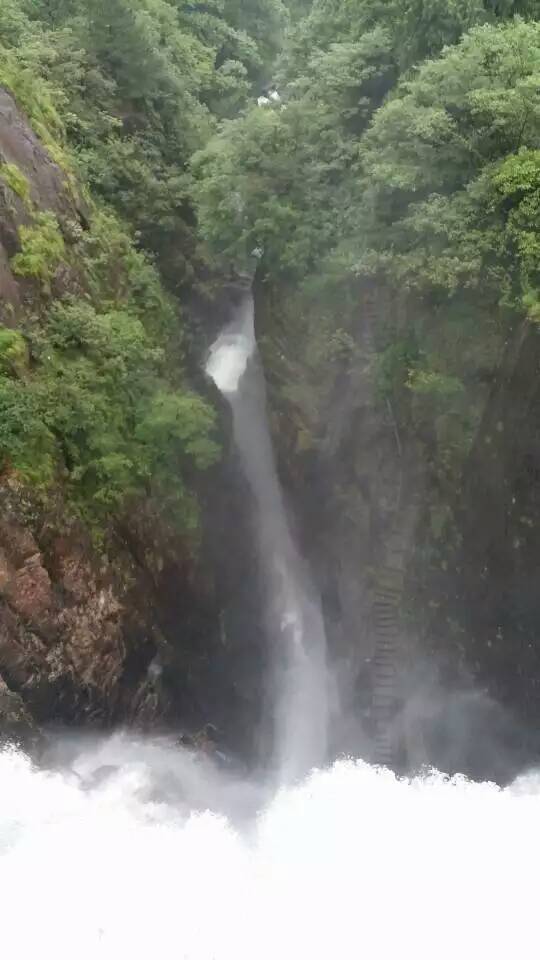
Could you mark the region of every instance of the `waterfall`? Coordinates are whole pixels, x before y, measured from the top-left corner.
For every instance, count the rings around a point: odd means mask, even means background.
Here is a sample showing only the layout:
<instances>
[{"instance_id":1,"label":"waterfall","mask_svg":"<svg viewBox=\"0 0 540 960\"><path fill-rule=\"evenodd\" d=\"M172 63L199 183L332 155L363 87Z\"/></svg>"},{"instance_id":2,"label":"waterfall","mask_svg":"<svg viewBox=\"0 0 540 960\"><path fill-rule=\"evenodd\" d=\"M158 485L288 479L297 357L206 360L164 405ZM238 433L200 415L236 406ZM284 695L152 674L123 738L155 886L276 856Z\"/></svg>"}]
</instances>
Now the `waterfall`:
<instances>
[{"instance_id":1,"label":"waterfall","mask_svg":"<svg viewBox=\"0 0 540 960\"><path fill-rule=\"evenodd\" d=\"M231 407L235 442L240 455L243 470L253 493L261 570L266 588L266 631L270 646L273 744L273 765L286 782L297 777L325 760L328 712L328 701L325 634L319 599L291 535L277 473L267 419L265 381L257 349L254 325L254 307L251 291L242 291L235 317L211 347L206 370Z\"/></svg>"},{"instance_id":2,"label":"waterfall","mask_svg":"<svg viewBox=\"0 0 540 960\"><path fill-rule=\"evenodd\" d=\"M273 765L268 776L248 776L219 757L181 747L174 734L146 739L125 732L102 738L76 732L53 737L38 767L15 748L0 748L0 892L4 954L26 960L44 954L60 960L145 960L152 955L190 960L310 960L412 957L416 960L533 957L537 938L536 875L540 852L540 773L531 771L504 788L429 771L411 779L396 777L392 771L349 758L324 766L327 713L327 677L324 633L318 599L289 530L266 419L264 379L256 347L251 296L245 293L234 320L212 347L206 368L231 406L235 441L253 494L261 569L267 588L266 632L274 664L272 691Z\"/></svg>"}]
</instances>

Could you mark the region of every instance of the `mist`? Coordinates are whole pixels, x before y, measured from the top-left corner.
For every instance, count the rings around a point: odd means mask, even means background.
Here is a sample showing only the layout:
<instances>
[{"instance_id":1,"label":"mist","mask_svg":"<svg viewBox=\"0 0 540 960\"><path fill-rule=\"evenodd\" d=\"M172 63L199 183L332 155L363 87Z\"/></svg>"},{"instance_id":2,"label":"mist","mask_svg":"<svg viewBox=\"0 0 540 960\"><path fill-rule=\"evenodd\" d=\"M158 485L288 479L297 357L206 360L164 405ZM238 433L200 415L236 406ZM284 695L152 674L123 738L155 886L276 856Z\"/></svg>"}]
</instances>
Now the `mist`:
<instances>
[{"instance_id":1,"label":"mist","mask_svg":"<svg viewBox=\"0 0 540 960\"><path fill-rule=\"evenodd\" d=\"M125 735L108 741L64 746L64 760L69 754L72 773L37 769L17 751L1 752L0 888L3 944L6 953L29 958L45 948L59 959L107 960L121 956L140 958L153 954L196 960L241 960L309 957L386 958L397 953L423 958L528 956L536 935L535 872L540 850L536 826L540 809L540 777L531 773L505 789L430 772L414 780L398 780L392 772L349 759L312 773L294 785L270 791L219 771L212 762L164 741L149 743Z\"/></svg>"},{"instance_id":2,"label":"mist","mask_svg":"<svg viewBox=\"0 0 540 960\"><path fill-rule=\"evenodd\" d=\"M255 339L252 296L242 291L234 319L210 348L205 368L231 407L234 441L252 495L244 507L252 513L265 602L261 626L268 668L259 755L251 770L210 743L187 748L175 734L144 738L128 731L109 737L57 732L49 736L36 764L15 747L0 750L0 894L4 950L27 958L46 948L59 960L112 960L160 955L192 960L283 960L405 956L432 958L528 956L536 937L535 874L540 848L536 826L540 811L540 772L513 776L520 751L508 741L509 761L500 746L512 725L482 691L442 688L436 671L418 661L393 687L399 707L384 716L386 736L402 774L362 759L376 756L376 731L340 693L347 687L328 653L321 604L313 578L294 541L278 479L267 419L264 377ZM505 787L438 772L432 764L437 756L445 769L498 769Z\"/></svg>"},{"instance_id":3,"label":"mist","mask_svg":"<svg viewBox=\"0 0 540 960\"><path fill-rule=\"evenodd\" d=\"M264 629L269 650L268 702L270 715L263 718L263 740L277 774L287 782L326 760L329 684L326 662L326 639L319 599L316 595L307 570L296 549L290 531L277 475L267 419L264 377L257 352L254 325L254 307L251 291L240 292L236 317L211 347L206 369L232 408L234 441L239 451L241 463L253 495L259 561L265 587Z\"/></svg>"}]
</instances>

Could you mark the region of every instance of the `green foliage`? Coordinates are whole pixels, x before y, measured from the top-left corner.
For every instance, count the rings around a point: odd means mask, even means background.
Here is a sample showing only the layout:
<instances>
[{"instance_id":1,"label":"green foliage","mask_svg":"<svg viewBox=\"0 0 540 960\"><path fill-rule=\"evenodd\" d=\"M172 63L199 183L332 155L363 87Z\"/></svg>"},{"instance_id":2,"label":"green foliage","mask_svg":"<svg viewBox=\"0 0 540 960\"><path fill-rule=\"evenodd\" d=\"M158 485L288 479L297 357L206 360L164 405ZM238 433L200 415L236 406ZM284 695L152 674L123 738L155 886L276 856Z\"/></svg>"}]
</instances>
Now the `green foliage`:
<instances>
[{"instance_id":1,"label":"green foliage","mask_svg":"<svg viewBox=\"0 0 540 960\"><path fill-rule=\"evenodd\" d=\"M193 152L205 145L219 118L235 115L260 89L259 85L268 77L287 17L280 0L245 5L233 0L214 0L200 5L177 0L6 0L0 13L0 82L11 88L56 160L70 173L76 166L96 198L104 199L137 233L139 244L156 257L169 291L178 292L193 280L202 263L190 195L189 161Z\"/></svg>"},{"instance_id":2,"label":"green foliage","mask_svg":"<svg viewBox=\"0 0 540 960\"><path fill-rule=\"evenodd\" d=\"M36 487L45 487L52 481L54 474L54 442L41 417L38 398L21 382L13 379L0 372L0 470L14 470Z\"/></svg>"},{"instance_id":3,"label":"green foliage","mask_svg":"<svg viewBox=\"0 0 540 960\"><path fill-rule=\"evenodd\" d=\"M215 252L241 264L257 248L263 251L265 268L303 276L342 234L354 194L354 185L346 176L357 151L356 139L368 123L375 102L383 95L393 68L388 60L388 41L385 31L378 29L355 43L331 47L327 53L315 53L305 77L298 78L285 92L286 106L255 108L237 120L224 124L220 133L193 160L200 229Z\"/></svg>"},{"instance_id":4,"label":"green foliage","mask_svg":"<svg viewBox=\"0 0 540 960\"><path fill-rule=\"evenodd\" d=\"M524 18L538 18L537 0L437 0L314 0L306 16L299 20L289 34L281 67L283 76L290 79L303 73L315 50L327 50L333 44L358 40L377 27L384 27L389 37L395 61L401 72L406 73L412 65L438 55L445 46L455 44L466 31L477 25L493 23L520 15Z\"/></svg>"},{"instance_id":5,"label":"green foliage","mask_svg":"<svg viewBox=\"0 0 540 960\"><path fill-rule=\"evenodd\" d=\"M277 70L281 104L248 110L223 126L192 162L200 229L214 257L243 267L254 249L259 255L260 299L269 306L260 323L265 332L262 346L271 374L272 401L282 445L297 452L324 442L344 373L365 385L373 377L379 402L405 436L413 434L422 445L433 483L431 508L447 514L503 352L524 317L540 322L540 293L538 225L540 221L540 30L538 4L463 0L315 0L305 15L294 17ZM381 295L373 314L363 312L363 294L373 288Z\"/></svg>"},{"instance_id":6,"label":"green foliage","mask_svg":"<svg viewBox=\"0 0 540 960\"><path fill-rule=\"evenodd\" d=\"M9 163L0 164L0 176L13 192L28 205L30 201L30 186L26 177L23 173L15 164Z\"/></svg>"},{"instance_id":7,"label":"green foliage","mask_svg":"<svg viewBox=\"0 0 540 960\"><path fill-rule=\"evenodd\" d=\"M509 157L497 168L493 178L496 191L496 201L504 219L504 247L508 262L513 262L519 271L524 302L530 315L534 315L540 292L540 240L538 232L538 225L540 221L540 150L522 148L518 154Z\"/></svg>"},{"instance_id":8,"label":"green foliage","mask_svg":"<svg viewBox=\"0 0 540 960\"><path fill-rule=\"evenodd\" d=\"M402 83L388 103L382 107L362 142L361 153L364 187L362 237L354 240L357 251L363 249L355 264L358 272L380 270L404 288L434 295L438 292L453 296L462 290L481 291L481 298L518 308L536 273L534 222L538 189L534 161L536 145L540 140L540 25L519 22L498 28L484 27L471 31L456 48L450 48L440 60L425 64L413 79Z\"/></svg>"},{"instance_id":9,"label":"green foliage","mask_svg":"<svg viewBox=\"0 0 540 960\"><path fill-rule=\"evenodd\" d=\"M69 163L64 147L64 127L58 111L54 103L54 90L44 77L34 68L33 57L27 62L26 52L33 52L35 41L23 33L21 38L22 49L5 47L5 36L0 31L0 83L10 89L32 123L34 129L46 145L50 153L59 165L69 171Z\"/></svg>"},{"instance_id":10,"label":"green foliage","mask_svg":"<svg viewBox=\"0 0 540 960\"><path fill-rule=\"evenodd\" d=\"M303 277L345 236L352 236L351 245L364 245L366 219L377 231L387 223L393 237L384 237L383 250L397 246L392 262L399 282L415 283L415 274L431 271L433 284L456 288L483 263L473 225L464 223L460 252L444 254L444 236L458 235L462 221L473 219L477 197L460 196L453 205L446 197L459 184L466 186L486 163L520 147L535 128L537 112L538 24L518 22L497 29L486 25L472 30L457 47L449 47L439 61L427 61L416 74L404 78L381 108L403 65L459 39L466 27L506 15L502 9L476 0L398 0L388 5L373 0L321 0L291 33L286 64L282 65L282 105L253 109L222 127L218 135L192 160L200 226L213 252L242 265L253 249L263 250L265 270ZM416 237L425 233L431 225L429 264L425 264L417 249ZM363 267L377 266L372 251L366 251ZM487 234L480 243L491 245Z\"/></svg>"},{"instance_id":11,"label":"green foliage","mask_svg":"<svg viewBox=\"0 0 540 960\"><path fill-rule=\"evenodd\" d=\"M218 457L213 410L185 381L180 305L164 289L178 293L193 279L202 260L191 201L190 157L205 144L220 118L237 114L269 74L286 15L278 0L247 11L232 0L213 0L201 6L170 0L5 0L0 11L0 82L10 88L54 159L62 166L73 195L85 192L91 226L57 222L52 213L37 213L31 225L20 227L20 250L10 262L16 275L35 279L45 296L34 298L35 317L25 320L25 340L7 330L0 338L0 369L4 422L0 448L0 468L14 470L33 484L61 483L73 508L93 525L101 526L140 496L150 496L181 529L195 531L197 525L196 476ZM22 198L29 202L29 186L11 165L2 165L0 176Z\"/></svg>"},{"instance_id":12,"label":"green foliage","mask_svg":"<svg viewBox=\"0 0 540 960\"><path fill-rule=\"evenodd\" d=\"M13 271L20 276L38 279L46 293L50 293L50 285L65 255L65 244L56 217L50 213L38 213L35 218L35 225L29 227L21 226L19 230L21 249L12 260Z\"/></svg>"},{"instance_id":13,"label":"green foliage","mask_svg":"<svg viewBox=\"0 0 540 960\"><path fill-rule=\"evenodd\" d=\"M418 362L419 350L413 339L394 338L392 342L378 353L376 368L376 387L381 399L388 400L396 395L410 376L410 372Z\"/></svg>"},{"instance_id":14,"label":"green foliage","mask_svg":"<svg viewBox=\"0 0 540 960\"><path fill-rule=\"evenodd\" d=\"M218 457L219 449L211 437L215 424L215 413L198 395L190 393L181 394L169 391L160 390L152 398L147 410L136 431L137 437L149 449L154 449L154 456L159 457L161 449L178 449L190 458L197 469L205 469L213 464Z\"/></svg>"},{"instance_id":15,"label":"green foliage","mask_svg":"<svg viewBox=\"0 0 540 960\"><path fill-rule=\"evenodd\" d=\"M0 334L1 407L8 420L0 437L0 467L13 469L33 485L44 486L55 478L62 482L73 509L97 531L111 516L122 512L130 501L149 494L167 519L195 537L199 511L192 487L196 473L209 467L220 454L214 438L215 416L211 408L183 384L181 342L174 305L162 290L156 271L134 247L116 219L106 212L96 213L92 228L78 238L77 269L86 286L86 294L49 301L46 309L26 330L28 345L19 333L2 328ZM70 259L55 218L43 213L34 227L21 230L22 250L11 263L20 274L37 277L47 289L59 263Z\"/></svg>"},{"instance_id":16,"label":"green foliage","mask_svg":"<svg viewBox=\"0 0 540 960\"><path fill-rule=\"evenodd\" d=\"M433 370L411 369L408 376L407 385L410 390L417 394L434 398L447 398L463 392L463 384L455 377L449 377L437 372Z\"/></svg>"},{"instance_id":17,"label":"green foliage","mask_svg":"<svg viewBox=\"0 0 540 960\"><path fill-rule=\"evenodd\" d=\"M172 337L178 345L181 340L181 327L178 322L179 305L166 294L160 281L159 274L144 254L137 249L117 218L108 211L96 209L90 230L83 233L78 245L85 269L85 276L89 294L95 306L118 307L128 302L131 308L144 323L145 328L161 343Z\"/></svg>"},{"instance_id":18,"label":"green foliage","mask_svg":"<svg viewBox=\"0 0 540 960\"><path fill-rule=\"evenodd\" d=\"M30 31L30 22L28 16L27 5L22 3L21 0L3 0L0 9L0 36L6 45L17 45Z\"/></svg>"},{"instance_id":19,"label":"green foliage","mask_svg":"<svg viewBox=\"0 0 540 960\"><path fill-rule=\"evenodd\" d=\"M196 503L188 485L194 472L208 468L217 458L220 451L212 437L215 425L214 411L198 396L167 383L163 350L153 344L140 319L128 309L99 312L88 303L75 301L52 304L45 327L37 325L28 332L32 366L21 379L21 365L26 359L26 345L20 334L2 329L0 339L0 405L7 419L0 440L2 462L33 482L50 482L54 463L62 470L72 506L91 524L101 523L110 513L120 511L128 501L150 491L166 517L171 510L177 523L186 529L194 529L197 518Z\"/></svg>"},{"instance_id":20,"label":"green foliage","mask_svg":"<svg viewBox=\"0 0 540 960\"><path fill-rule=\"evenodd\" d=\"M253 265L254 252L277 316L263 343L291 419L297 449L311 449L323 434L337 375L374 377L380 399L422 436L439 479L457 476L500 353L517 318L540 318L540 98L540 29L534 0L297 0L287 12L279 0L207 0L4 0L0 14L0 82L10 87L75 190L75 174L90 200L91 226L68 243L52 214L42 214L20 232L21 250L11 263L18 275L37 278L43 293L25 343L8 331L0 337L1 402L7 418L0 439L2 464L42 483L59 476L79 513L101 521L143 494L153 496L188 529L197 525L192 480L216 458L213 412L185 381L182 326L175 297L208 272ZM388 291L392 304L383 328L374 332L373 356L365 357L360 292L367 282ZM62 265L70 277L71 296L52 301L53 278ZM277 80L282 101L259 109L254 100L272 80ZM26 201L29 186L6 164L0 176Z\"/></svg>"},{"instance_id":21,"label":"green foliage","mask_svg":"<svg viewBox=\"0 0 540 960\"><path fill-rule=\"evenodd\" d=\"M28 387L28 351L26 342L19 332L0 326L0 470L15 470L39 487L47 485L52 480L54 469L54 448L53 439L46 427L40 414L38 397Z\"/></svg>"},{"instance_id":22,"label":"green foliage","mask_svg":"<svg viewBox=\"0 0 540 960\"><path fill-rule=\"evenodd\" d=\"M21 334L17 331L0 326L0 371L3 375L12 373L20 375L26 366L27 362L27 346Z\"/></svg>"}]
</instances>

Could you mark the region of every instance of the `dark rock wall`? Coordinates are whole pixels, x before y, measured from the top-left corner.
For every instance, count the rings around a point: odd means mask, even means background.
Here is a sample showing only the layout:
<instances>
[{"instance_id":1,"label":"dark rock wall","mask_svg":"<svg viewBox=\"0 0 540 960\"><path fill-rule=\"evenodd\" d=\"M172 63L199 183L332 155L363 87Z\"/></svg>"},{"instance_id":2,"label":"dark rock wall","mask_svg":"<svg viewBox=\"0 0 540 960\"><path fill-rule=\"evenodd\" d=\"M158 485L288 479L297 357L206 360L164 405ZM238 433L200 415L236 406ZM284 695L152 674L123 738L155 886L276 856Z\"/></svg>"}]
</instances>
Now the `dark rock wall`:
<instances>
[{"instance_id":1,"label":"dark rock wall","mask_svg":"<svg viewBox=\"0 0 540 960\"><path fill-rule=\"evenodd\" d=\"M332 730L334 750L358 752L374 760L391 761L398 750L397 738L390 730L406 694L402 680L411 656L411 638L403 618L405 573L413 549L423 482L422 465L415 439L403 429L400 414L380 398L377 383L377 336L379 327L393 306L386 291L370 283L357 283L346 312L338 298L329 308L350 339L350 354L313 372L303 358L309 336L316 336L320 318L316 302L307 307L306 340L299 346L293 342L294 328L287 312L288 294L281 296L266 283L259 283L257 290L257 324L269 386L269 406L280 470L297 536L322 597L330 659L340 703ZM308 446L299 449L297 435L307 421L312 432ZM290 393L288 377L299 386L293 398ZM290 360L287 368L280 359L284 353Z\"/></svg>"},{"instance_id":2,"label":"dark rock wall","mask_svg":"<svg viewBox=\"0 0 540 960\"><path fill-rule=\"evenodd\" d=\"M418 602L444 611L439 620L414 607L416 585L410 574L413 559L426 545L429 469L404 405L398 409L382 398L377 385L378 336L388 317L399 314L399 305L373 283L357 283L344 308L330 306L348 338L348 352L311 368L307 348L318 327L290 322L292 294L257 278L255 288L258 333L268 382L269 413L292 525L322 595L332 665L347 721L336 717L335 748L356 750L363 737L374 758L389 759L399 745L387 737L403 716L417 659L442 657L468 668L475 682L529 724L540 720L539 603L540 338L534 326L518 331L497 374L453 508L461 544ZM258 581L250 502L231 443L229 411L215 392L211 398L220 411L225 458L199 485L204 519L201 552L195 560L184 543L144 505L107 531L106 542L97 550L84 528L68 517L58 488L46 502L32 498L11 475L0 477L0 729L31 730L32 722L109 725L128 722L150 727L164 723L195 730L211 722L224 740L250 755L257 740L265 662L261 626L262 586ZM0 164L14 164L26 180L34 209L56 213L67 244L74 244L91 217L70 179L47 152L9 93L0 87ZM28 203L0 177L0 322L10 326L22 325L36 295L31 283L13 274L10 263L19 248L18 228L31 222ZM234 283L212 299L194 298L189 305L190 361L200 390L213 392L201 371L206 348L234 311ZM74 267L57 281L64 290L78 287ZM459 624L457 639L445 628L450 619Z\"/></svg>"},{"instance_id":3,"label":"dark rock wall","mask_svg":"<svg viewBox=\"0 0 540 960\"><path fill-rule=\"evenodd\" d=\"M493 389L484 389L481 414L470 452L452 489L441 482L431 438L422 435L411 413L406 390L396 404L389 403L376 383L380 336L389 314L396 318L400 306L374 284L358 284L347 312L339 291L332 307L334 323L344 323L354 343L352 361L334 365L329 390L321 372L310 387L307 337L319 335L322 311L314 300L309 303L305 338L299 350L288 309L291 292L281 295L266 282L259 283L256 316L269 384L269 403L281 473L304 553L308 558L323 599L331 662L336 674L343 713L335 729L336 749L347 749L409 769L428 763L502 781L539 754L527 727L534 731L540 717L538 690L540 671L539 511L540 335L529 323L521 327L493 372ZM296 424L310 423L312 442L299 450ZM313 398L326 390L325 403L317 408ZM300 384L291 398L288 377Z\"/></svg>"},{"instance_id":4,"label":"dark rock wall","mask_svg":"<svg viewBox=\"0 0 540 960\"><path fill-rule=\"evenodd\" d=\"M259 620L256 580L249 545L252 537L245 495L237 476L233 450L228 449L221 463L201 479L199 492L204 520L199 556L163 520L157 521L150 504L141 503L123 518L114 518L100 545L95 545L82 524L75 522L66 509L60 484L43 496L33 496L9 473L0 477L0 735L18 725L24 733L32 723L106 726L128 722L146 727L164 724L195 732L211 721L219 737L247 753L253 748L260 701L261 652L257 627ZM91 212L79 198L74 182L50 156L10 94L0 87L0 165L16 166L29 192L24 198L0 176L0 323L20 327L37 303L35 284L14 274L9 263L20 248L19 227L32 223L31 211L52 211L57 217L67 246L75 246L80 232L88 227ZM226 291L220 299L192 305L194 382L205 392L213 389L197 371L213 331L227 320L231 307ZM53 282L53 296L79 289L75 255ZM222 409L222 430L227 448L227 411Z\"/></svg>"},{"instance_id":5,"label":"dark rock wall","mask_svg":"<svg viewBox=\"0 0 540 960\"><path fill-rule=\"evenodd\" d=\"M68 242L86 224L88 214L85 205L76 192L66 173L50 157L10 93L0 86L0 166L9 164L17 168L28 188L28 197L21 196L0 176L0 323L14 327L22 318L32 286L14 275L9 262L20 249L18 230L23 225L30 225L32 221L29 204L33 204L38 211L50 211L55 214Z\"/></svg>"},{"instance_id":6,"label":"dark rock wall","mask_svg":"<svg viewBox=\"0 0 540 960\"><path fill-rule=\"evenodd\" d=\"M463 621L466 632L468 661L496 699L511 706L529 725L540 721L540 512L540 337L537 327L528 323L516 332L502 364L500 374L489 401L467 466L463 492L461 526L463 546L459 559L458 589L463 601Z\"/></svg>"}]
</instances>

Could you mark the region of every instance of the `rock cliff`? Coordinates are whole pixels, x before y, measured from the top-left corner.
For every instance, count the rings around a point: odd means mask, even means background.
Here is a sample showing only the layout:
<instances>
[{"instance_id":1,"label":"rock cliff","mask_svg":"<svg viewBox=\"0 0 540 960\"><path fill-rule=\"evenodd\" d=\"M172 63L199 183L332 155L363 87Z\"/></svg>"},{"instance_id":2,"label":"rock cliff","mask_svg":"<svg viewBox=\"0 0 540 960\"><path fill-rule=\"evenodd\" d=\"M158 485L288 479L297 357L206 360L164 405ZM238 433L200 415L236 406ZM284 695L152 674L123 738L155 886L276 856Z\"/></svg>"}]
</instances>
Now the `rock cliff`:
<instances>
[{"instance_id":1,"label":"rock cliff","mask_svg":"<svg viewBox=\"0 0 540 960\"><path fill-rule=\"evenodd\" d=\"M68 506L62 475L45 490L31 488L8 463L0 476L0 734L27 738L34 725L86 723L104 727L126 722L146 726L166 723L194 731L211 721L225 739L232 736L248 751L251 742L244 718L256 714L257 691L254 677L241 681L255 654L256 644L246 646L252 627L226 630L227 619L246 617L244 578L250 550L243 551L241 505L230 477L233 466L228 456L199 487L204 517L200 546L196 554L165 516L158 517L151 501L138 500L132 510L109 517L97 543L92 531ZM53 158L10 93L0 87L0 321L4 328L23 331L37 313L46 330L49 309L55 301L84 289L86 281L77 248L92 221L92 206L80 197L75 178ZM56 217L67 253L54 264L46 283L13 267L21 248L21 233L47 212Z\"/></svg>"}]
</instances>

